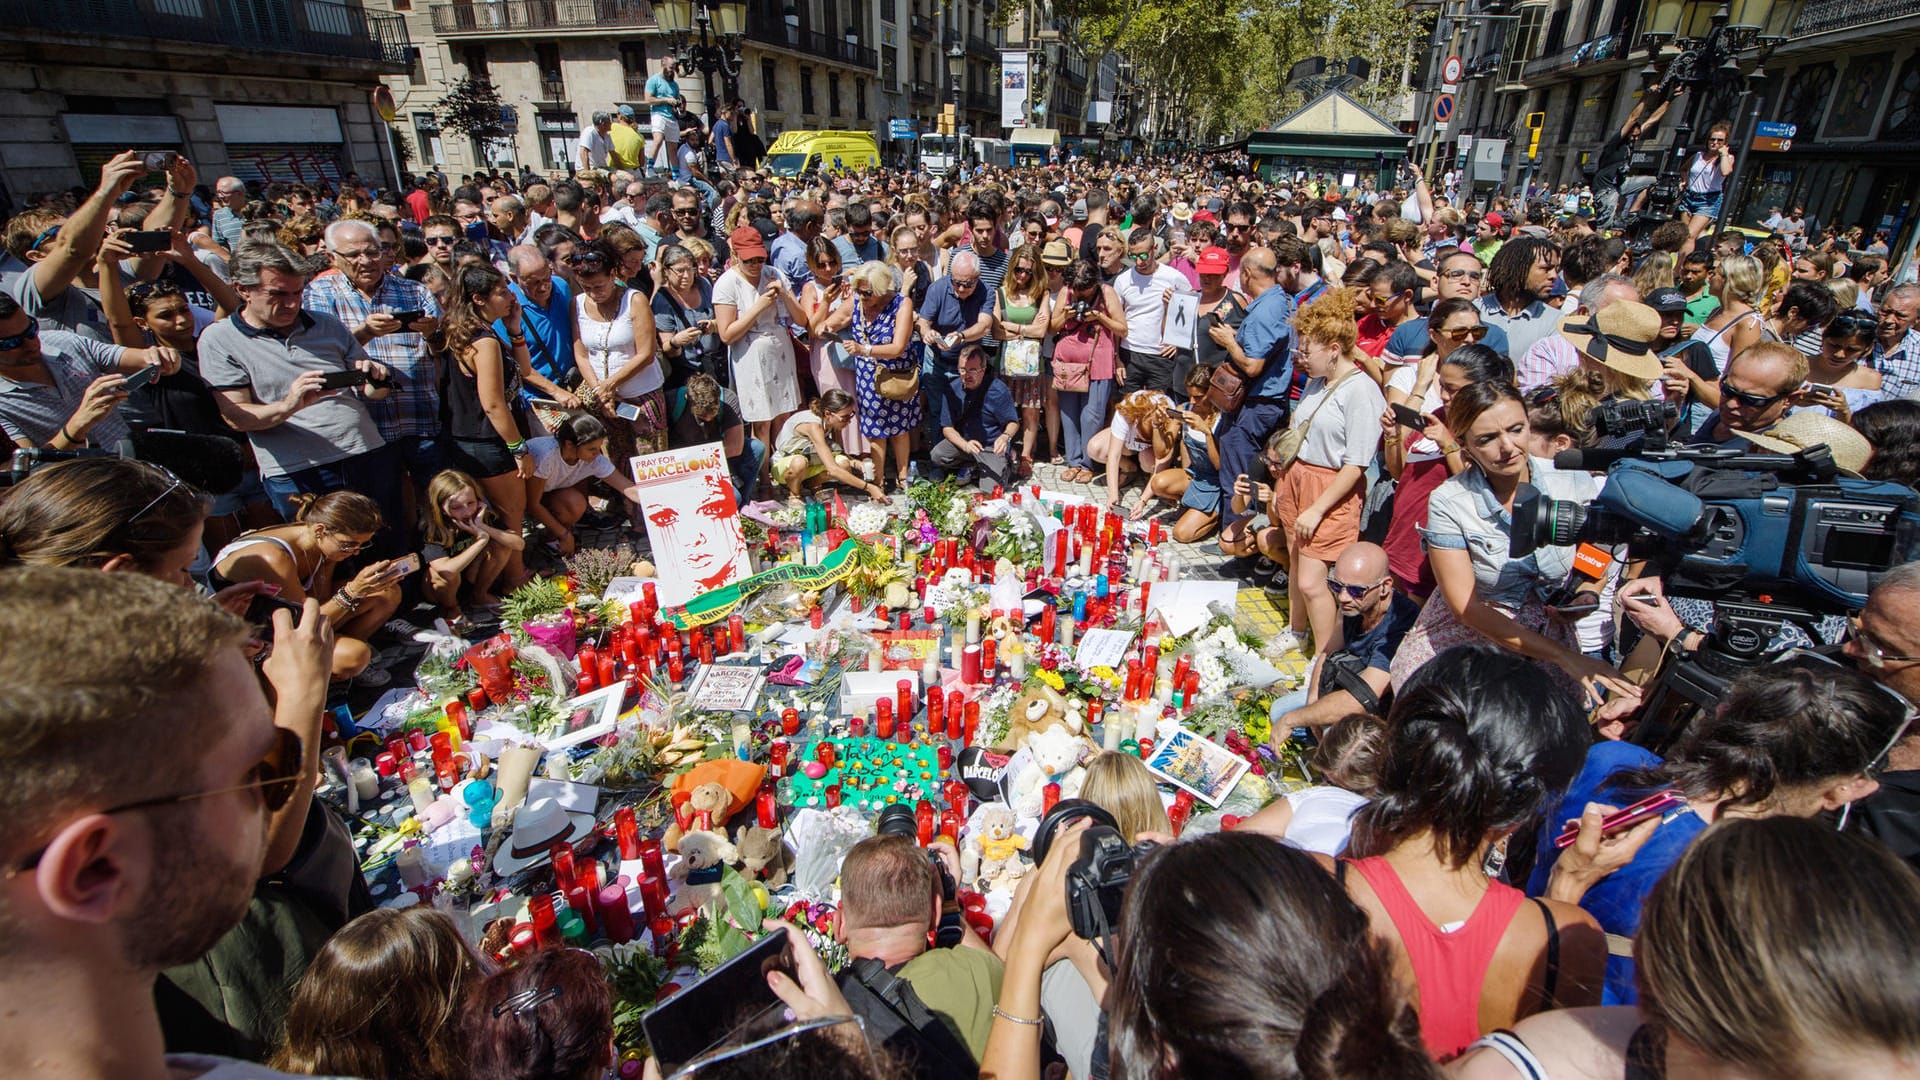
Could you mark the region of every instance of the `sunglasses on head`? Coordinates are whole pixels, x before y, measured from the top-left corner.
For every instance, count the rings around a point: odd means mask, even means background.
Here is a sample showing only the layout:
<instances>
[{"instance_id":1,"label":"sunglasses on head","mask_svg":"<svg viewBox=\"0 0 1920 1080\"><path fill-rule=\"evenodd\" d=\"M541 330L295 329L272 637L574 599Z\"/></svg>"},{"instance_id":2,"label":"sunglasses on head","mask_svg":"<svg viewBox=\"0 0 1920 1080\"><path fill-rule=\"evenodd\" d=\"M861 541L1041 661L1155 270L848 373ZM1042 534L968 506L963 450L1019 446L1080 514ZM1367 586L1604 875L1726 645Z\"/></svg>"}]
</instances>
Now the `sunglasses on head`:
<instances>
[{"instance_id":1,"label":"sunglasses on head","mask_svg":"<svg viewBox=\"0 0 1920 1080\"><path fill-rule=\"evenodd\" d=\"M38 319L28 315L25 329L19 334L10 337L0 338L0 352L10 352L20 348L28 341L38 336Z\"/></svg>"},{"instance_id":2,"label":"sunglasses on head","mask_svg":"<svg viewBox=\"0 0 1920 1080\"><path fill-rule=\"evenodd\" d=\"M285 728L275 728L275 741L266 754L248 773L249 779L240 784L208 790L182 793L138 800L94 811L98 814L111 815L218 796L256 788L268 812L277 812L287 805L298 783L303 759L303 744L299 735ZM42 846L8 871L8 877L36 868L45 852Z\"/></svg>"},{"instance_id":3,"label":"sunglasses on head","mask_svg":"<svg viewBox=\"0 0 1920 1080\"><path fill-rule=\"evenodd\" d=\"M1723 376L1719 384L1723 399L1730 398L1737 400L1745 407L1758 410L1766 408L1788 396L1787 392L1768 395L1754 394L1731 387Z\"/></svg>"},{"instance_id":4,"label":"sunglasses on head","mask_svg":"<svg viewBox=\"0 0 1920 1080\"><path fill-rule=\"evenodd\" d=\"M607 256L600 252L590 251L572 253L566 260L569 266L588 269L606 269L610 264Z\"/></svg>"}]
</instances>

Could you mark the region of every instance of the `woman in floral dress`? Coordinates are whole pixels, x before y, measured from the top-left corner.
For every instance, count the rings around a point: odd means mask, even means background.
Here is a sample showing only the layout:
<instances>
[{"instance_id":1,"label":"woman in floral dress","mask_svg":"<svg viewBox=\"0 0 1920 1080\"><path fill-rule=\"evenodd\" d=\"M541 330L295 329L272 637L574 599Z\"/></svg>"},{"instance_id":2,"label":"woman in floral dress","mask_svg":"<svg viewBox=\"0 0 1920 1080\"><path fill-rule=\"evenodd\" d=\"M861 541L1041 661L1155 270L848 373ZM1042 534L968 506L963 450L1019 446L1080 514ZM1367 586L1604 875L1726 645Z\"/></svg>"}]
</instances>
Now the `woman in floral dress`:
<instances>
[{"instance_id":1,"label":"woman in floral dress","mask_svg":"<svg viewBox=\"0 0 1920 1080\"><path fill-rule=\"evenodd\" d=\"M857 301L849 307L851 339L847 347L856 359L855 377L861 435L872 441L873 479L890 493L904 484L908 468L912 432L921 425L924 389L907 400L892 400L881 395L876 385L877 369L882 366L895 371L919 370L920 359L912 345L913 302L897 292L892 271L881 261L864 263L850 274ZM890 455L896 463L896 482L888 482L886 470Z\"/></svg>"}]
</instances>

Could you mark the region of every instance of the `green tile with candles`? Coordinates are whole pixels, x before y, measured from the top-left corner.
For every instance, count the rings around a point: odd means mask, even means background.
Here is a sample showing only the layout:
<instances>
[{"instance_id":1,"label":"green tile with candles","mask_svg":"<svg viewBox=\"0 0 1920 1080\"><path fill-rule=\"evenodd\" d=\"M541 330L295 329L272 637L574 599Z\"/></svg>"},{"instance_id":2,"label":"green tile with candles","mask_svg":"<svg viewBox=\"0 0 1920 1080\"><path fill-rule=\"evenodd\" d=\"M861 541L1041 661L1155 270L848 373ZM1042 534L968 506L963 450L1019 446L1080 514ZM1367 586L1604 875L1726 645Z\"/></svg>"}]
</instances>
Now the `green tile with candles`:
<instances>
[{"instance_id":1,"label":"green tile with candles","mask_svg":"<svg viewBox=\"0 0 1920 1080\"><path fill-rule=\"evenodd\" d=\"M782 780L788 787L792 807L826 809L830 806L829 788L839 788L840 804L867 811L877 811L889 803L902 802L911 805L921 797L937 802L945 771L941 768L936 747L918 742L911 744L866 737L839 737L797 743ZM822 745L831 747L831 765L821 755ZM808 764L816 766L817 776L809 775Z\"/></svg>"}]
</instances>

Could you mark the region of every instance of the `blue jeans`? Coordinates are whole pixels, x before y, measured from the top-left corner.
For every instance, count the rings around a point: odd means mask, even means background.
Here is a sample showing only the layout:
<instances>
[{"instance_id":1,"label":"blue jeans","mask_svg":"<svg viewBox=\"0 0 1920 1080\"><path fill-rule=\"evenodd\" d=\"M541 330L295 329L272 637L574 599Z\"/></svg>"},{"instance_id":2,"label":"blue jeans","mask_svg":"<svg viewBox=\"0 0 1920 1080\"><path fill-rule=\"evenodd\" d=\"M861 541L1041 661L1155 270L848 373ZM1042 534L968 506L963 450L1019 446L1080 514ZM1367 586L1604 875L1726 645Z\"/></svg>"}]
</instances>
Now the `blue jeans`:
<instances>
[{"instance_id":1,"label":"blue jeans","mask_svg":"<svg viewBox=\"0 0 1920 1080\"><path fill-rule=\"evenodd\" d=\"M1267 439L1285 417L1285 406L1276 402L1248 400L1226 420L1226 431L1216 439L1220 462L1219 470L1221 487L1230 495L1239 476L1248 473L1263 449ZM1245 513L1234 513L1230 496L1222 508L1222 524L1226 525L1263 512L1263 507L1249 507Z\"/></svg>"},{"instance_id":2,"label":"blue jeans","mask_svg":"<svg viewBox=\"0 0 1920 1080\"><path fill-rule=\"evenodd\" d=\"M374 559L394 557L402 553L404 546L402 525L404 518L399 451L391 444L341 460L301 470L282 476L263 476L262 482L276 510L288 521L294 520L295 513L290 500L296 494L319 495L338 490L354 491L371 498L380 508L383 524L367 550Z\"/></svg>"},{"instance_id":3,"label":"blue jeans","mask_svg":"<svg viewBox=\"0 0 1920 1080\"><path fill-rule=\"evenodd\" d=\"M1276 699L1270 709L1270 723L1276 735L1295 726L1285 721L1285 717L1292 712L1305 707L1308 703L1309 690L1305 685Z\"/></svg>"},{"instance_id":4,"label":"blue jeans","mask_svg":"<svg viewBox=\"0 0 1920 1080\"><path fill-rule=\"evenodd\" d=\"M760 470L767 457L767 448L764 442L749 435L745 440L741 454L728 459L729 472L735 487L737 505L744 507L753 500Z\"/></svg>"},{"instance_id":5,"label":"blue jeans","mask_svg":"<svg viewBox=\"0 0 1920 1080\"><path fill-rule=\"evenodd\" d=\"M1092 465L1087 452L1087 445L1093 435L1104 427L1114 384L1112 379L1090 381L1086 392L1057 391L1065 454L1069 467L1090 469Z\"/></svg>"}]
</instances>

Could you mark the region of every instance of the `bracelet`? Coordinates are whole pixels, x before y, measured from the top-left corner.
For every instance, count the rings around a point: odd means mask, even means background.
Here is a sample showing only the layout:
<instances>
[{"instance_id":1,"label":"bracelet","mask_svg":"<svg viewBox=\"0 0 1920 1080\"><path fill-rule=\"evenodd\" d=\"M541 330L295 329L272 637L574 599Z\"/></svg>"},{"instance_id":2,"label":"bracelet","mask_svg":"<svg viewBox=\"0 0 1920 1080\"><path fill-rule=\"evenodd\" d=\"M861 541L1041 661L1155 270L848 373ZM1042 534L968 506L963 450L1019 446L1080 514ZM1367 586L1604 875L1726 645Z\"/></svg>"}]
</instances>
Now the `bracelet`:
<instances>
[{"instance_id":1,"label":"bracelet","mask_svg":"<svg viewBox=\"0 0 1920 1080\"><path fill-rule=\"evenodd\" d=\"M1044 1019L1027 1019L1011 1015L995 1005L992 1010L993 1016L1021 1025L1038 1027L1044 1023Z\"/></svg>"},{"instance_id":2,"label":"bracelet","mask_svg":"<svg viewBox=\"0 0 1920 1080\"><path fill-rule=\"evenodd\" d=\"M64 422L58 433L62 437L72 446L78 445L84 441L70 433Z\"/></svg>"},{"instance_id":3,"label":"bracelet","mask_svg":"<svg viewBox=\"0 0 1920 1080\"><path fill-rule=\"evenodd\" d=\"M1444 456L1460 452L1461 448L1456 442L1449 444L1438 444Z\"/></svg>"},{"instance_id":4,"label":"bracelet","mask_svg":"<svg viewBox=\"0 0 1920 1080\"><path fill-rule=\"evenodd\" d=\"M333 599L339 602L350 613L357 610L358 606L362 603L362 599L350 593L351 592L344 586L335 593Z\"/></svg>"},{"instance_id":5,"label":"bracelet","mask_svg":"<svg viewBox=\"0 0 1920 1080\"><path fill-rule=\"evenodd\" d=\"M510 344L516 346L525 346L527 343L527 339L524 334L518 335L509 334L509 340Z\"/></svg>"},{"instance_id":6,"label":"bracelet","mask_svg":"<svg viewBox=\"0 0 1920 1080\"><path fill-rule=\"evenodd\" d=\"M527 448L524 440L517 440L506 444L506 449L512 454L518 454L522 452Z\"/></svg>"}]
</instances>

